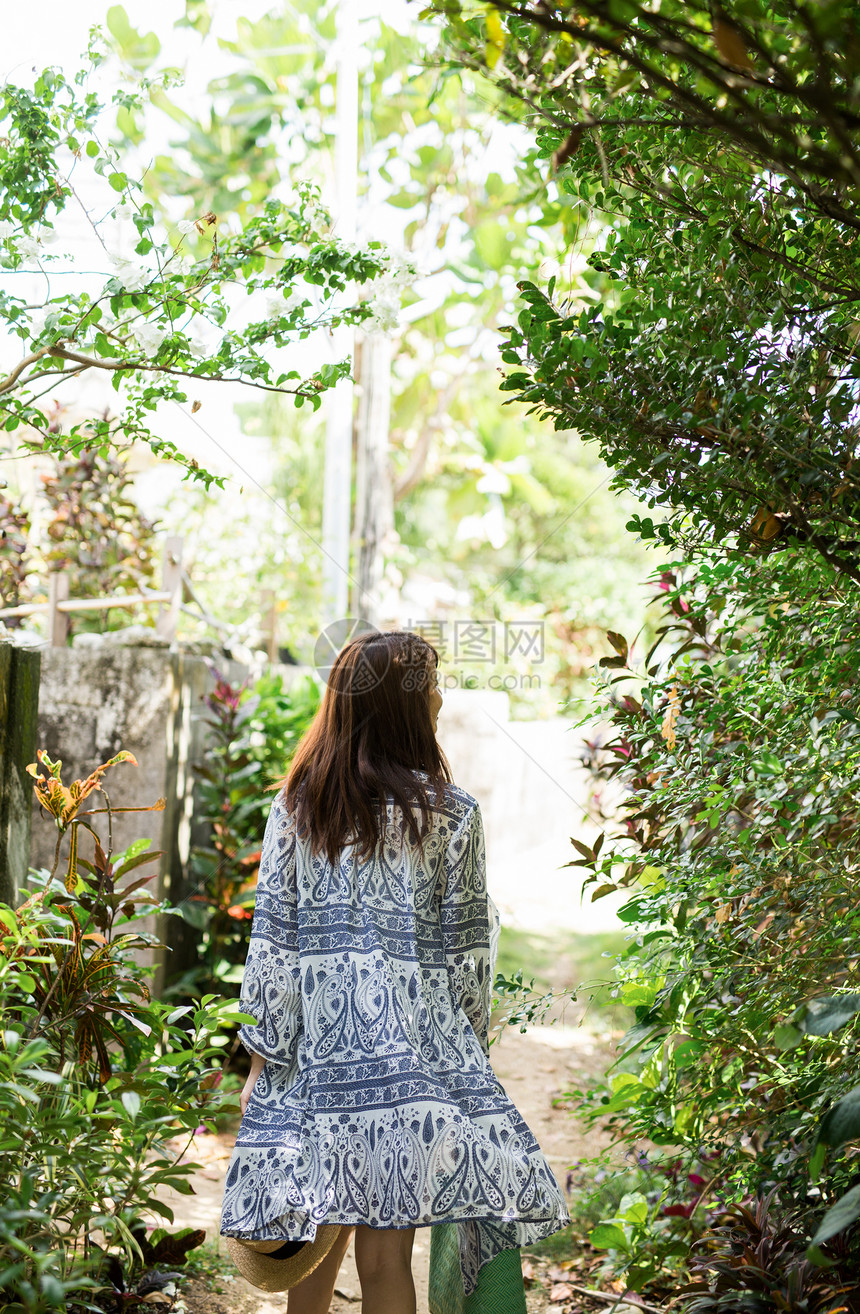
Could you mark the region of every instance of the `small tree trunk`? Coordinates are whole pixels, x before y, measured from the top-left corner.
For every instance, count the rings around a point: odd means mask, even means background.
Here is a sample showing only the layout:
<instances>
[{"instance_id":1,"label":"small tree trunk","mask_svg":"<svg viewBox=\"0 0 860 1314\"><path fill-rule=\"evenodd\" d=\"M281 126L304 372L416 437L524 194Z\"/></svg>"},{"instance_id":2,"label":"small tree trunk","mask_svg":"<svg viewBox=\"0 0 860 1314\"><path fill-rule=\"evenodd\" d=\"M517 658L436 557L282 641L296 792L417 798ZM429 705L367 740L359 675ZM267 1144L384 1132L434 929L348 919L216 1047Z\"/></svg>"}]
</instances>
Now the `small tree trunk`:
<instances>
[{"instance_id":1,"label":"small tree trunk","mask_svg":"<svg viewBox=\"0 0 860 1314\"><path fill-rule=\"evenodd\" d=\"M394 527L393 495L389 467L390 383L391 343L387 337L377 334L364 337L359 347L357 377L360 390L356 429L356 504L355 508L356 572L351 611L353 616L374 625L381 623L381 586L385 562L384 554Z\"/></svg>"}]
</instances>

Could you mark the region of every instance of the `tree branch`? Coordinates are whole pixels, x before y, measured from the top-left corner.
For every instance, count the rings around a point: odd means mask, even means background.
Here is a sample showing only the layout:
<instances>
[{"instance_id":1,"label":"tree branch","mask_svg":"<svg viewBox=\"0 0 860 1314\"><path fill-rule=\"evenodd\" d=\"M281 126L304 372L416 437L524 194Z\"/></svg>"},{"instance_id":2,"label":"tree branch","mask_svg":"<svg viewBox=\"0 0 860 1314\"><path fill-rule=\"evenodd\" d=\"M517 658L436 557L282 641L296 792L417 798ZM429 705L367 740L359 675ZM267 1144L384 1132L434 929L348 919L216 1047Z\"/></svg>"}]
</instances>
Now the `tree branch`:
<instances>
[{"instance_id":1,"label":"tree branch","mask_svg":"<svg viewBox=\"0 0 860 1314\"><path fill-rule=\"evenodd\" d=\"M448 408L450 402L463 376L459 374L450 380L443 392L438 395L436 408L432 416L428 417L421 429L411 454L408 466L393 488L393 500L398 503L417 486L423 475L434 432L438 429L441 416Z\"/></svg>"},{"instance_id":2,"label":"tree branch","mask_svg":"<svg viewBox=\"0 0 860 1314\"><path fill-rule=\"evenodd\" d=\"M279 394L311 396L317 395L317 390L312 386L300 385L294 388L272 385L240 377L173 368L169 366L150 363L146 359L134 361L94 358L54 344L31 359L48 354L52 357L64 359L77 364L84 368L95 368L113 372L141 370L151 373L165 374L182 378L194 378L206 381L217 381L234 382ZM34 383L48 374L54 374L59 371L45 371L28 377L23 383ZM79 370L58 372L64 375L78 374ZM16 378L20 371L20 367L16 372ZM0 385L0 394L4 389Z\"/></svg>"},{"instance_id":3,"label":"tree branch","mask_svg":"<svg viewBox=\"0 0 860 1314\"><path fill-rule=\"evenodd\" d=\"M23 358L19 363L11 372L0 384L0 394L9 391L13 388L23 371L50 352L53 348L45 347Z\"/></svg>"},{"instance_id":4,"label":"tree branch","mask_svg":"<svg viewBox=\"0 0 860 1314\"><path fill-rule=\"evenodd\" d=\"M854 150L846 155L841 133L839 153L820 151L804 160L797 156L797 138L786 125L792 121L766 115L740 93L740 74L691 45L682 35L672 35L675 48L669 51L666 37L653 36L641 27L633 33L628 25L614 24L619 40L587 27L581 28L546 9L530 9L511 0L491 0L493 7L542 30L566 34L575 41L612 55L638 71L647 83L666 92L673 103L685 106L701 127L709 127L721 131L751 151L759 161L782 172L825 212L860 229L860 220L843 207L837 196L817 191L813 180L826 179L829 183L841 175L855 185L859 168ZM753 123L747 124L736 114L719 114L707 100L661 72L635 49L637 45L660 55L668 53L684 58L713 81ZM771 87L775 93L791 97L813 113L822 115L821 101L793 82L788 88ZM607 20L599 5L581 0L581 7L593 20ZM660 16L640 9L640 17L657 25ZM782 150L776 150L764 132L776 135ZM790 159L784 152L786 147L792 148ZM631 45L624 45L624 38L631 38ZM497 78L498 86L509 85Z\"/></svg>"}]
</instances>

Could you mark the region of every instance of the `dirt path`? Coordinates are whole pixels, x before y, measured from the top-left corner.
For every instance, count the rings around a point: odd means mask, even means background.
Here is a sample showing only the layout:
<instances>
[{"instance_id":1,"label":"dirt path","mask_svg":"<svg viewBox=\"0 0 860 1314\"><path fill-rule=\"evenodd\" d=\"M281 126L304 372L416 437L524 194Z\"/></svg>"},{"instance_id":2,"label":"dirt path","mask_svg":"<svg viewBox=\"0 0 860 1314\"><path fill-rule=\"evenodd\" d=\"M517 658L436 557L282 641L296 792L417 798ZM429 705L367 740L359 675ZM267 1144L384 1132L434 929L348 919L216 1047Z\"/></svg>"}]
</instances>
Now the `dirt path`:
<instances>
[{"instance_id":1,"label":"dirt path","mask_svg":"<svg viewBox=\"0 0 860 1314\"><path fill-rule=\"evenodd\" d=\"M554 1106L552 1101L579 1083L584 1074L599 1071L605 1063L606 1044L585 1028L559 1026L535 1027L523 1035L509 1027L492 1047L493 1066L500 1080L534 1132L562 1188L571 1163L594 1154L599 1146L593 1133L586 1133L572 1113ZM206 1228L207 1240L223 1250L224 1244L218 1233L224 1176L234 1137L229 1135L199 1135L188 1155L204 1166L194 1181L194 1196L167 1193L165 1200L175 1212L175 1227L192 1226ZM286 1296L266 1296L237 1277L222 1279L223 1295L216 1295L200 1282L192 1283L183 1297L190 1314L285 1314ZM331 1314L356 1314L360 1306L359 1286L351 1247L341 1273ZM427 1293L430 1229L420 1229L416 1235L414 1269L420 1314L427 1314ZM529 1314L561 1307L557 1304L549 1305L545 1288L536 1285L529 1292Z\"/></svg>"}]
</instances>

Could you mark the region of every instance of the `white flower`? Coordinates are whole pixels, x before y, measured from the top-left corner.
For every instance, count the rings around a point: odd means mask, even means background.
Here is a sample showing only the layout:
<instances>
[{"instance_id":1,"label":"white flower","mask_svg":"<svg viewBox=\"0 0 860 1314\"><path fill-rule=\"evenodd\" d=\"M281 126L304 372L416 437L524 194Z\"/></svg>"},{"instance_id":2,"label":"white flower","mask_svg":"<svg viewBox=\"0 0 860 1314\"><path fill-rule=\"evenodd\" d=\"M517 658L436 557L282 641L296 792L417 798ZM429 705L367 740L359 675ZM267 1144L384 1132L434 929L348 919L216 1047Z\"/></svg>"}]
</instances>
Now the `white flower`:
<instances>
[{"instance_id":1,"label":"white flower","mask_svg":"<svg viewBox=\"0 0 860 1314\"><path fill-rule=\"evenodd\" d=\"M173 268L173 272L185 275L189 274L194 269L196 262L192 256L183 252L177 251L171 259L171 264Z\"/></svg>"},{"instance_id":2,"label":"white flower","mask_svg":"<svg viewBox=\"0 0 860 1314\"><path fill-rule=\"evenodd\" d=\"M394 268L390 276L391 282L393 286L399 289L407 289L412 287L418 272L413 264L405 264Z\"/></svg>"},{"instance_id":3,"label":"white flower","mask_svg":"<svg viewBox=\"0 0 860 1314\"><path fill-rule=\"evenodd\" d=\"M197 222L194 220L184 220L179 222L177 226L180 233L184 235L188 235L197 232Z\"/></svg>"},{"instance_id":4,"label":"white flower","mask_svg":"<svg viewBox=\"0 0 860 1314\"><path fill-rule=\"evenodd\" d=\"M40 253L39 245L37 241L28 235L21 235L15 239L16 248L18 253L25 259L34 259L38 257Z\"/></svg>"},{"instance_id":5,"label":"white flower","mask_svg":"<svg viewBox=\"0 0 860 1314\"><path fill-rule=\"evenodd\" d=\"M304 292L292 289L287 296L284 292L273 289L269 293L266 299L266 319L275 320L305 306L309 299Z\"/></svg>"},{"instance_id":6,"label":"white flower","mask_svg":"<svg viewBox=\"0 0 860 1314\"><path fill-rule=\"evenodd\" d=\"M401 299L399 291L388 277L383 277L374 286L375 296L368 304L372 312L371 317L365 321L363 327L366 332L390 332L397 328L401 309Z\"/></svg>"},{"instance_id":7,"label":"white flower","mask_svg":"<svg viewBox=\"0 0 860 1314\"><path fill-rule=\"evenodd\" d=\"M212 334L204 324L196 323L187 337L190 350L196 355L203 357L212 353L214 345Z\"/></svg>"},{"instance_id":8,"label":"white flower","mask_svg":"<svg viewBox=\"0 0 860 1314\"><path fill-rule=\"evenodd\" d=\"M114 217L119 220L127 222L132 220L135 212L131 206L127 203L121 203L114 210Z\"/></svg>"},{"instance_id":9,"label":"white flower","mask_svg":"<svg viewBox=\"0 0 860 1314\"><path fill-rule=\"evenodd\" d=\"M364 332L392 332L398 327L404 291L411 286L416 272L411 265L397 262L389 256L386 261L389 271L373 283L373 296L368 305L372 312L371 317L364 322Z\"/></svg>"},{"instance_id":10,"label":"white flower","mask_svg":"<svg viewBox=\"0 0 860 1314\"><path fill-rule=\"evenodd\" d=\"M148 322L144 322L134 328L135 338L142 349L147 353L153 355L157 352L167 335L167 329L161 325Z\"/></svg>"},{"instance_id":11,"label":"white flower","mask_svg":"<svg viewBox=\"0 0 860 1314\"><path fill-rule=\"evenodd\" d=\"M399 307L395 304L381 300L372 304L373 313L363 324L364 332L374 332L387 333L396 329L399 321Z\"/></svg>"},{"instance_id":12,"label":"white flower","mask_svg":"<svg viewBox=\"0 0 860 1314\"><path fill-rule=\"evenodd\" d=\"M285 299L280 295L275 293L267 296L266 301L266 319L270 321L276 320L286 313L285 308Z\"/></svg>"},{"instance_id":13,"label":"white flower","mask_svg":"<svg viewBox=\"0 0 860 1314\"><path fill-rule=\"evenodd\" d=\"M0 241L4 241L16 231L16 226L7 220L2 220L0 223Z\"/></svg>"},{"instance_id":14,"label":"white flower","mask_svg":"<svg viewBox=\"0 0 860 1314\"><path fill-rule=\"evenodd\" d=\"M126 291L142 291L151 280L153 276L151 272L143 266L123 257L111 256L110 261L114 277Z\"/></svg>"},{"instance_id":15,"label":"white flower","mask_svg":"<svg viewBox=\"0 0 860 1314\"><path fill-rule=\"evenodd\" d=\"M40 246L45 247L52 245L59 239L55 229L48 227L43 227L39 232L37 236L37 241Z\"/></svg>"},{"instance_id":16,"label":"white flower","mask_svg":"<svg viewBox=\"0 0 860 1314\"><path fill-rule=\"evenodd\" d=\"M417 271L414 261L408 259L405 253L401 254L386 252L381 259L381 263L386 272L382 279L378 280L378 285L400 289L411 287L417 275Z\"/></svg>"},{"instance_id":17,"label":"white flower","mask_svg":"<svg viewBox=\"0 0 860 1314\"><path fill-rule=\"evenodd\" d=\"M56 318L57 309L55 306L47 305L32 311L29 315L29 324L30 336L34 339L40 337L44 332L48 324L49 319L53 317Z\"/></svg>"},{"instance_id":18,"label":"white flower","mask_svg":"<svg viewBox=\"0 0 860 1314\"><path fill-rule=\"evenodd\" d=\"M329 218L325 210L321 207L315 204L311 204L304 210L304 217L307 224L312 228L317 228L328 225Z\"/></svg>"}]
</instances>

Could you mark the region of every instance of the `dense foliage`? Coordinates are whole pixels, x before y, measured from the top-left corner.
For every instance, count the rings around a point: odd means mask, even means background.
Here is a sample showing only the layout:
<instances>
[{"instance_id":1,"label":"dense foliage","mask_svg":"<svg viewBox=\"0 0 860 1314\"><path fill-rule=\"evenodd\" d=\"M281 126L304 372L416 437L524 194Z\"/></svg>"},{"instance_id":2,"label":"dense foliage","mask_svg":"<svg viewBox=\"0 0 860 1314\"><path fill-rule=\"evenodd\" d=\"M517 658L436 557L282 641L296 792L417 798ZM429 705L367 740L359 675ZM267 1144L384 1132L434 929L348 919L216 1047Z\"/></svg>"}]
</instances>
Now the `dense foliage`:
<instances>
[{"instance_id":1,"label":"dense foliage","mask_svg":"<svg viewBox=\"0 0 860 1314\"><path fill-rule=\"evenodd\" d=\"M623 815L598 845L576 844L595 898L623 886L632 943L619 965L619 994L638 1014L605 1087L588 1096L589 1116L609 1119L620 1138L684 1148L692 1168L708 1154L710 1222L720 1202L771 1193L768 1227L784 1238L767 1249L767 1282L744 1286L723 1232L711 1237L715 1262L701 1269L696 1308L775 1309L796 1296L798 1308L856 1307L856 1284L846 1296L838 1274L857 1272L858 1035L857 833L860 757L857 647L858 517L857 201L860 185L859 12L847 3L641 4L598 0L534 7L495 1L485 12L446 2L448 58L483 70L510 98L510 113L530 120L559 187L578 200L599 235L587 260L603 279L600 303L586 305L558 281L522 284L523 303L504 350L507 391L561 428L596 441L618 485L646 497L655 514L631 519L630 530L666 545L677 559L657 574L665 624L648 652L628 634L611 634L616 656L604 660L610 737L593 745L594 770L622 787ZM666 1203L639 1219L635 1246L601 1233L601 1242L640 1286L661 1267L654 1238ZM731 1226L753 1228L757 1206Z\"/></svg>"},{"instance_id":2,"label":"dense foliage","mask_svg":"<svg viewBox=\"0 0 860 1314\"><path fill-rule=\"evenodd\" d=\"M111 806L84 809L111 766L134 759L122 752L84 780L63 784L60 765L41 753L32 768L38 801L57 829L55 870L31 875L31 894L17 910L0 905L0 1004L4 1016L0 1057L0 1283L4 1309L40 1314L50 1309L77 1308L120 1309L132 1302L140 1270L160 1261L175 1267L205 1234L187 1230L172 1237L149 1228L174 1216L158 1195L168 1186L187 1195L195 1165L181 1160L197 1127L208 1124L223 1101L219 1058L224 1025L238 1018L233 1003L207 995L194 1007L178 1007L152 999L138 954L155 946L154 938L139 929L139 918L158 906L140 869L159 857L141 840L122 853L111 851ZM63 846L69 848L63 881L56 875ZM99 813L106 820L106 840L94 829ZM92 838L92 858L82 854Z\"/></svg>"},{"instance_id":3,"label":"dense foliage","mask_svg":"<svg viewBox=\"0 0 860 1314\"><path fill-rule=\"evenodd\" d=\"M705 1150L711 1161L708 1202L772 1188L805 1205L809 1237L822 1213L855 1180L852 1156L832 1156L825 1175L825 1148L858 1138L860 1121L844 1118L838 1137L829 1136L821 1121L858 1077L855 861L848 845L857 823L859 710L856 687L844 687L855 601L833 572L801 558L750 564L713 553L691 569L664 572L659 585L666 611L661 655L631 654L620 634L610 666L609 711L614 734L593 748L596 775L625 785L621 830L609 830L615 843L576 846L594 898L622 886L632 895L620 916L633 928L630 946L619 964L619 997L637 1013L604 1088L588 1098L589 1117L608 1119L621 1138L685 1146L692 1162Z\"/></svg>"},{"instance_id":4,"label":"dense foliage","mask_svg":"<svg viewBox=\"0 0 860 1314\"><path fill-rule=\"evenodd\" d=\"M857 372L855 302L858 272L849 163L859 184L853 63L859 46L855 7L830 3L809 11L785 4L739 6L718 20L736 41L735 61L721 53L727 38L714 30L707 5L629 6L574 6L574 12L512 7L506 28L511 47L492 67L496 81L536 100L543 153L554 158L561 187L601 224L601 236L588 264L605 276L599 304L582 307L553 299L554 288L523 287L525 302L503 356L513 367L504 386L556 423L596 438L620 485L647 493L661 510L662 537L690 548L734 534L747 547L791 537L809 543L856 581L855 399ZM758 114L782 125L802 163L784 173L782 136L751 149L737 98L754 101ZM618 49L606 55L588 40L591 9L616 33ZM706 57L738 93L726 109L698 66ZM690 82L700 98L715 97L712 119L698 115L686 104ZM453 32L461 40L486 23L459 21ZM832 175L834 141L844 142L845 161ZM667 29L655 46L648 37L649 23Z\"/></svg>"}]
</instances>

